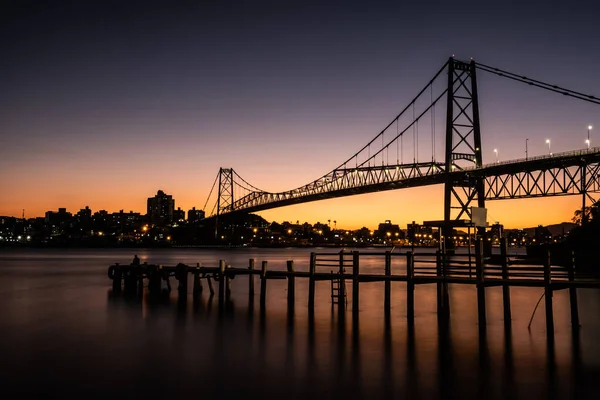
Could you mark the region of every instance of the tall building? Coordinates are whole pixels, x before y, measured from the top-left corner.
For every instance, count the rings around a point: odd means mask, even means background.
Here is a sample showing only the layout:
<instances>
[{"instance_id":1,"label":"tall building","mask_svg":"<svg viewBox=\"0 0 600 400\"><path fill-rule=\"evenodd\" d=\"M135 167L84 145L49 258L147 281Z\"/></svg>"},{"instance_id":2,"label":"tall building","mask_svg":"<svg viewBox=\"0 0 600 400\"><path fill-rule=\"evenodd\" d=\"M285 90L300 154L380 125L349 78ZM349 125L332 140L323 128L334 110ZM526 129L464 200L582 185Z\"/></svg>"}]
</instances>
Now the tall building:
<instances>
[{"instance_id":1,"label":"tall building","mask_svg":"<svg viewBox=\"0 0 600 400\"><path fill-rule=\"evenodd\" d=\"M177 222L181 222L185 221L185 211L178 207L177 210L174 210L173 215L173 220Z\"/></svg>"},{"instance_id":2,"label":"tall building","mask_svg":"<svg viewBox=\"0 0 600 400\"><path fill-rule=\"evenodd\" d=\"M195 222L199 221L205 218L205 212L202 210L197 210L194 206L192 209L188 210L188 222L192 223Z\"/></svg>"},{"instance_id":3,"label":"tall building","mask_svg":"<svg viewBox=\"0 0 600 400\"><path fill-rule=\"evenodd\" d=\"M150 225L164 226L172 223L174 215L174 206L175 202L171 195L165 194L162 190L158 190L156 196L147 199L147 213Z\"/></svg>"}]
</instances>

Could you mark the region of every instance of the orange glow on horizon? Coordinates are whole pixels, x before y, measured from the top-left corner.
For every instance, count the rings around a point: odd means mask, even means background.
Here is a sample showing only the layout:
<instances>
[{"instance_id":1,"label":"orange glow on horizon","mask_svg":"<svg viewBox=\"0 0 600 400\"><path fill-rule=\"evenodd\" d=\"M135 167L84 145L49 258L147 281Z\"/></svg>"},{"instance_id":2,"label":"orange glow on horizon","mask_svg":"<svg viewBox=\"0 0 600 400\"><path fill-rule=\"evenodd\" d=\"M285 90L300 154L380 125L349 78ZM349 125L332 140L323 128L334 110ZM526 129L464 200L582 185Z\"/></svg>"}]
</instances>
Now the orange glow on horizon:
<instances>
[{"instance_id":1,"label":"orange glow on horizon","mask_svg":"<svg viewBox=\"0 0 600 400\"><path fill-rule=\"evenodd\" d=\"M443 190L441 185L427 187L396 190L325 200L262 211L256 213L269 221L300 223L325 223L336 220L338 229L358 229L364 227L375 230L379 223L389 220L403 228L413 221L420 223L426 220L443 220ZM120 191L118 196L112 196L106 193L106 187L92 187L85 191L69 191L67 195L57 192L42 196L36 195L36 191L25 187L19 192L7 194L0 202L0 215L20 217L24 207L26 218L43 217L47 211L64 207L73 214L88 205L94 212L101 210L116 212L122 209L126 212L132 211L146 214L146 199L153 196L157 189L150 188L145 185L132 183L127 190ZM522 199L491 201L486 202L489 224L500 222L507 229L547 225L571 221L573 214L581 205L580 195L529 199ZM175 206L187 211L193 207L200 208L204 205L193 200L203 197L182 187L162 188L175 199ZM14 204L22 205L17 208ZM211 210L204 210L209 214Z\"/></svg>"}]
</instances>

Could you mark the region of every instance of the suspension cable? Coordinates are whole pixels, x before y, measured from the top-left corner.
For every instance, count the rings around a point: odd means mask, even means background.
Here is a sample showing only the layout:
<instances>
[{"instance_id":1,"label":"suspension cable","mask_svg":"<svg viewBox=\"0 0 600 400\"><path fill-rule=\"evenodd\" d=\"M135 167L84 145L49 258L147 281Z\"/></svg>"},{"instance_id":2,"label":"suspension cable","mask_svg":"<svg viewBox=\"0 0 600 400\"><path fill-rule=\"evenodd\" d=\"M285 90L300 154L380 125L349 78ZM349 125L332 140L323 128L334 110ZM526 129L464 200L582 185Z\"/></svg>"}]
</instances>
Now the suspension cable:
<instances>
[{"instance_id":1,"label":"suspension cable","mask_svg":"<svg viewBox=\"0 0 600 400\"><path fill-rule=\"evenodd\" d=\"M557 93L589 102L600 105L600 100L597 96L589 95L571 90L530 78L513 73L490 66L484 64L476 63L476 67L481 70L487 72L503 77L524 83L551 91Z\"/></svg>"},{"instance_id":2,"label":"suspension cable","mask_svg":"<svg viewBox=\"0 0 600 400\"><path fill-rule=\"evenodd\" d=\"M417 100L438 77L446 68L448 65L449 61L447 61L427 84L413 99L389 124L383 128L381 132L352 156L347 160L350 160L357 156L369 146L376 140L378 139L381 134L385 131L411 107L413 103ZM345 163L341 163L338 167L333 170L339 169Z\"/></svg>"},{"instance_id":3,"label":"suspension cable","mask_svg":"<svg viewBox=\"0 0 600 400\"><path fill-rule=\"evenodd\" d=\"M217 175L210 191L207 199L203 208L203 210L206 210L206 207L211 196L217 181L219 177L220 171Z\"/></svg>"}]
</instances>

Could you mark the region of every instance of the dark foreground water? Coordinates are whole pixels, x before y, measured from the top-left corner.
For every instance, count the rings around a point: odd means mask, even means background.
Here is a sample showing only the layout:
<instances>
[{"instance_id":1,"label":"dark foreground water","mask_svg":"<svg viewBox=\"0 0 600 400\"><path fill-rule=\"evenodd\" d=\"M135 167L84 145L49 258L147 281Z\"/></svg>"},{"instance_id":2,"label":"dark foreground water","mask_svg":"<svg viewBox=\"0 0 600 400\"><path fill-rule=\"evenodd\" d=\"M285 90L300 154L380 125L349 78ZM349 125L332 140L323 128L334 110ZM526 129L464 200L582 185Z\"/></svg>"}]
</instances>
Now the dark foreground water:
<instances>
[{"instance_id":1,"label":"dark foreground water","mask_svg":"<svg viewBox=\"0 0 600 400\"><path fill-rule=\"evenodd\" d=\"M599 398L600 368L600 291L579 290L581 328L579 335L572 335L567 291L555 292L555 342L548 346L542 303L530 329L526 328L542 289L512 288L513 321L511 332L504 332L501 288L487 289L488 327L483 337L478 332L475 288L468 286L450 286L451 318L449 329L438 328L434 285L417 286L414 330L406 324L405 283L392 284L392 312L386 317L383 308L383 283L362 283L358 319L352 319L350 291L345 318L332 311L329 282L318 282L314 319L307 312L307 281L296 279L296 311L288 313L285 280L269 282L266 314L259 312L258 278L254 302L248 296L248 277L237 277L233 282L232 301L225 310L219 310L217 297L212 302L205 287L201 302L178 302L176 290L163 301L152 301L146 296L130 298L112 293L106 273L108 265L115 262L129 263L134 250L0 250L0 395L33 394L44 397L190 398L361 398ZM180 263L214 265L220 258L235 266L246 266L249 258L269 261L269 268L284 269L286 260L294 259L297 270L307 269L309 249L246 249L229 251L184 249L137 251L143 262L170 264ZM361 261L361 271L383 273L383 259ZM393 272L403 269L402 259L393 264Z\"/></svg>"}]
</instances>

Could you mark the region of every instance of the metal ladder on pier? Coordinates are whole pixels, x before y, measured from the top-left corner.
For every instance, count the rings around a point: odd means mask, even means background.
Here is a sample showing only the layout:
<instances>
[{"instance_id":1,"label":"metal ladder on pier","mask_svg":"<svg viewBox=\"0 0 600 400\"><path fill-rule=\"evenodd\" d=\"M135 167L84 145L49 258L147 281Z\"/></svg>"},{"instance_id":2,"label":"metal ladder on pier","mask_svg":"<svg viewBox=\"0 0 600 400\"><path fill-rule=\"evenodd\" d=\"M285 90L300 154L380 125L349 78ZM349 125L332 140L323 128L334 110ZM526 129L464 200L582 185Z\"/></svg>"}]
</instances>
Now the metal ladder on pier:
<instances>
[{"instance_id":1,"label":"metal ladder on pier","mask_svg":"<svg viewBox=\"0 0 600 400\"><path fill-rule=\"evenodd\" d=\"M345 305L347 305L347 294L345 288L345 283L340 277L334 278L332 276L331 282L331 293L332 305L340 303L340 299L344 298L343 299ZM333 271L330 272L333 276Z\"/></svg>"}]
</instances>

